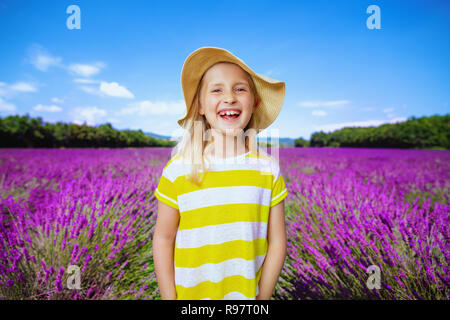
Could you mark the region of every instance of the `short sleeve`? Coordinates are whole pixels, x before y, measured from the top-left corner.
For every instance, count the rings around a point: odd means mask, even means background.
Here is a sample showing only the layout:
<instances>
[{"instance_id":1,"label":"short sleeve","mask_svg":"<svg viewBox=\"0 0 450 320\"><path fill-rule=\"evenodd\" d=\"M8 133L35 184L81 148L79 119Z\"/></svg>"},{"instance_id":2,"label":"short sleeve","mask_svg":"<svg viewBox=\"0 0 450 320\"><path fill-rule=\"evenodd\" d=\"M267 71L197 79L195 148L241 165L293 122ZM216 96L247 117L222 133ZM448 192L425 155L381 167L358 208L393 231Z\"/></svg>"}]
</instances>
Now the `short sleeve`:
<instances>
[{"instance_id":1,"label":"short sleeve","mask_svg":"<svg viewBox=\"0 0 450 320\"><path fill-rule=\"evenodd\" d=\"M162 202L178 210L179 210L177 198L177 192L175 186L168 173L167 165L163 170L160 180L157 187L155 191L155 197Z\"/></svg>"},{"instance_id":2,"label":"short sleeve","mask_svg":"<svg viewBox=\"0 0 450 320\"><path fill-rule=\"evenodd\" d=\"M281 173L278 166L277 165L277 169L275 177L275 181L273 182L272 189L271 203L270 206L271 207L275 206L277 204L287 197L288 193L288 191L286 187L285 182Z\"/></svg>"}]
</instances>

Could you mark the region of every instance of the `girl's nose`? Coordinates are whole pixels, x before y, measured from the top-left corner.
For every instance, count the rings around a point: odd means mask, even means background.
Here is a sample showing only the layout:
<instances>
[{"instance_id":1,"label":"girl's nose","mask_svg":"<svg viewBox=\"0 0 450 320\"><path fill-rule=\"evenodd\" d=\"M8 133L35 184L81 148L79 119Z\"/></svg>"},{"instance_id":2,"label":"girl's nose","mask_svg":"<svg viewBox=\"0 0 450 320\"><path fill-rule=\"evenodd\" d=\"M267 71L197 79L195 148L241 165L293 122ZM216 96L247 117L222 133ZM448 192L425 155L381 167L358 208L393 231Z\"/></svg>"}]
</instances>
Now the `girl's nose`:
<instances>
[{"instance_id":1,"label":"girl's nose","mask_svg":"<svg viewBox=\"0 0 450 320\"><path fill-rule=\"evenodd\" d=\"M233 93L232 92L228 92L226 93L225 93L223 101L227 103L233 103L235 101L235 97Z\"/></svg>"}]
</instances>

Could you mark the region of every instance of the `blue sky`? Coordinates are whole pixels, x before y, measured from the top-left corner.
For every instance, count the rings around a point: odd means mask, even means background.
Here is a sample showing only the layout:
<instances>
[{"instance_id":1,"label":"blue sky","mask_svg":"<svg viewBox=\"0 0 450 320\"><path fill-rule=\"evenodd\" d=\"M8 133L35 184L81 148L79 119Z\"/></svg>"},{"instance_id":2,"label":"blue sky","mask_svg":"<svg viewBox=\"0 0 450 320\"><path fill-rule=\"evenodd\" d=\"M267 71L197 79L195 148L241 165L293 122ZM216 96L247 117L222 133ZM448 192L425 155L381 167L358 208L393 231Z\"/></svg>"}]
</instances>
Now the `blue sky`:
<instances>
[{"instance_id":1,"label":"blue sky","mask_svg":"<svg viewBox=\"0 0 450 320\"><path fill-rule=\"evenodd\" d=\"M1 0L0 8L0 116L13 114L39 116L46 122L60 121L96 125L109 122L117 129L140 129L166 135L180 135L176 120L183 116L185 108L180 81L181 68L187 56L199 47L208 46L225 48L239 57L255 71L286 83L286 95L283 107L277 119L265 132L269 135L277 130L281 137L310 138L311 133L321 130L328 131L351 125L375 125L406 120L410 116L420 117L448 113L450 97L450 5L448 1L333 1L329 0L301 1L145 1L103 0L67 1ZM81 29L69 30L66 25L68 5L79 5L81 12ZM379 5L381 29L369 29L365 21L372 15L365 11L371 5Z\"/></svg>"}]
</instances>

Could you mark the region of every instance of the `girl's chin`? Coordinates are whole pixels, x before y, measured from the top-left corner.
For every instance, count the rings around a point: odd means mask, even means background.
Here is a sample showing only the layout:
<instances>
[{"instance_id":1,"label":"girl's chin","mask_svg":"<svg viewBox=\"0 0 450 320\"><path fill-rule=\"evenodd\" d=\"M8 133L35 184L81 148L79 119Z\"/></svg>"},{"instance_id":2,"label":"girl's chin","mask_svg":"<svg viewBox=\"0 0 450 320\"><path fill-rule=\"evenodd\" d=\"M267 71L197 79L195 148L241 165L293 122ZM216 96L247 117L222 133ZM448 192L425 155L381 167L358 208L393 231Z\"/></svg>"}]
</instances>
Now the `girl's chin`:
<instances>
[{"instance_id":1,"label":"girl's chin","mask_svg":"<svg viewBox=\"0 0 450 320\"><path fill-rule=\"evenodd\" d=\"M230 135L237 134L243 132L244 128L242 128L239 126L216 126L218 127L213 127L212 129L220 133L225 134L232 134Z\"/></svg>"}]
</instances>

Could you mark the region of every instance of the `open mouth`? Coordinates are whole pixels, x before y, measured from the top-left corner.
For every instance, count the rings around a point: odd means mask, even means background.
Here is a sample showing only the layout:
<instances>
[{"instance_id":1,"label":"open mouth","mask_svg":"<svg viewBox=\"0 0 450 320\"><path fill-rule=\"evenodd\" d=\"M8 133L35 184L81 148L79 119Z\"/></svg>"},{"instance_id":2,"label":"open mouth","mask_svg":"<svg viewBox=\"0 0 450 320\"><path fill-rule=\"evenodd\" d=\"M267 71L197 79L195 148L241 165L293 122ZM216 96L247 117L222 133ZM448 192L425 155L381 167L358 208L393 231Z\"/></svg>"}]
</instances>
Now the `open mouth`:
<instances>
[{"instance_id":1,"label":"open mouth","mask_svg":"<svg viewBox=\"0 0 450 320\"><path fill-rule=\"evenodd\" d=\"M219 116L223 119L229 121L233 121L239 118L239 117L241 113L240 111L221 111L223 112L219 112Z\"/></svg>"}]
</instances>

